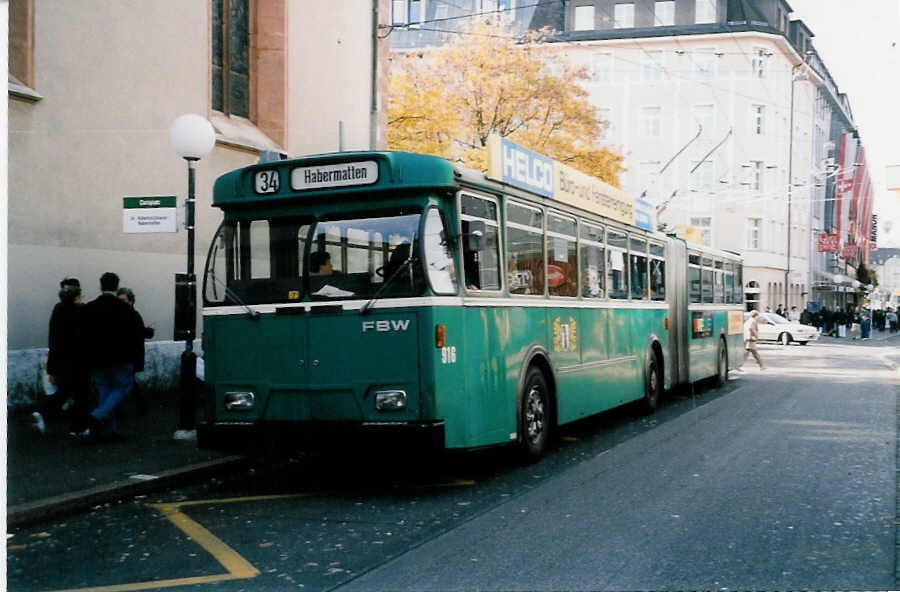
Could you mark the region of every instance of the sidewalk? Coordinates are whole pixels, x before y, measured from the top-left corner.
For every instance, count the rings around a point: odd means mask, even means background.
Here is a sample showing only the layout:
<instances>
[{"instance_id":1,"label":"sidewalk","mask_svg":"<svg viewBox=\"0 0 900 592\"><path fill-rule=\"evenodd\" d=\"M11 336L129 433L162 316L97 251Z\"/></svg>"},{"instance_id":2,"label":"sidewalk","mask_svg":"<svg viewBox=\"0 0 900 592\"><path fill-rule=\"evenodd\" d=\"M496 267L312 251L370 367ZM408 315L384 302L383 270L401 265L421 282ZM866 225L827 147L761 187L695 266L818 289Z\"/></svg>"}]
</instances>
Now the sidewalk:
<instances>
[{"instance_id":1,"label":"sidewalk","mask_svg":"<svg viewBox=\"0 0 900 592\"><path fill-rule=\"evenodd\" d=\"M888 331L884 331L872 330L868 339L853 339L848 336L839 338L821 335L818 342L827 343L839 343L851 345L865 345L874 342L895 341L900 344L900 332L892 333Z\"/></svg>"},{"instance_id":2,"label":"sidewalk","mask_svg":"<svg viewBox=\"0 0 900 592\"><path fill-rule=\"evenodd\" d=\"M7 430L7 524L9 529L43 521L62 514L81 511L97 504L155 491L208 476L221 471L233 470L246 461L243 457L199 449L195 441L174 440L173 435L178 426L179 410L177 392L155 397L148 393L148 409L142 414L131 397L123 403L118 422L122 438L94 443L78 441L69 435L69 425L66 419L47 418L47 433L42 435L32 430L30 414L9 413Z\"/></svg>"}]
</instances>

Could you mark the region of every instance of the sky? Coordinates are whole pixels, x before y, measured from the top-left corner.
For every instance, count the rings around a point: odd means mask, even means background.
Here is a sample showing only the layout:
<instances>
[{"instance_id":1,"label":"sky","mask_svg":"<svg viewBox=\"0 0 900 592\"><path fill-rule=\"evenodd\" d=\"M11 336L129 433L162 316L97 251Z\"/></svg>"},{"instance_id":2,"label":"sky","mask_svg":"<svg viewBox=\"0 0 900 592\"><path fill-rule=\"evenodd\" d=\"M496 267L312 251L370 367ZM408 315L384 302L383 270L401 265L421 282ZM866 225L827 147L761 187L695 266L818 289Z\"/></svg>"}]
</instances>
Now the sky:
<instances>
[{"instance_id":1,"label":"sky","mask_svg":"<svg viewBox=\"0 0 900 592\"><path fill-rule=\"evenodd\" d=\"M793 10L792 19L801 19L814 32L813 44L832 76L840 91L848 95L852 112L866 151L866 157L875 189L875 212L878 216L878 246L900 248L900 194L887 191L885 170L888 165L900 165L900 38L900 0L787 0Z\"/></svg>"}]
</instances>

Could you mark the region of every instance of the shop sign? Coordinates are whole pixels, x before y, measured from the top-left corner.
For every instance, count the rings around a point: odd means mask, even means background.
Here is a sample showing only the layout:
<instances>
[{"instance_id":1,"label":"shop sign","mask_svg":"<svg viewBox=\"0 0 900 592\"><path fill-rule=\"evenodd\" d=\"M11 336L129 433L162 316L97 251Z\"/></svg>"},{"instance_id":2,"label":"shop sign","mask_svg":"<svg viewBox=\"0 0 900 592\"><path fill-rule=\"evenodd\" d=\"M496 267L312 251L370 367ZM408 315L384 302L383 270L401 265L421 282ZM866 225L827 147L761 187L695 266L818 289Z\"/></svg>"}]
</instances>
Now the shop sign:
<instances>
[{"instance_id":1,"label":"shop sign","mask_svg":"<svg viewBox=\"0 0 900 592\"><path fill-rule=\"evenodd\" d=\"M818 236L818 252L836 252L839 250L840 240L839 234L827 234L823 233Z\"/></svg>"}]
</instances>

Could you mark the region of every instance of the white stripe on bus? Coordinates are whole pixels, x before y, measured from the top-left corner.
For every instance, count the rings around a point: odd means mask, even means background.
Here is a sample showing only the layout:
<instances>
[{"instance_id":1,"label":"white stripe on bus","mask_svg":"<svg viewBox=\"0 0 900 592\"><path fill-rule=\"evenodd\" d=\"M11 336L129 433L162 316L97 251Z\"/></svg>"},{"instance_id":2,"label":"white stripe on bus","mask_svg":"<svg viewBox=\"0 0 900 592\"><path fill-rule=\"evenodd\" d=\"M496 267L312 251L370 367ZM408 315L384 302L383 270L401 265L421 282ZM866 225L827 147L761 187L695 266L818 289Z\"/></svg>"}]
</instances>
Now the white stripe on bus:
<instances>
[{"instance_id":1,"label":"white stripe on bus","mask_svg":"<svg viewBox=\"0 0 900 592\"><path fill-rule=\"evenodd\" d=\"M666 310L670 305L663 301L623 301L601 300L596 301L568 299L546 300L538 296L533 298L479 298L437 297L408 298L380 301L376 302L371 308L409 308L426 306L447 307L455 306L474 307L502 307L506 308L523 307L535 308L632 309ZM275 313L277 308L303 308L307 313L313 308L339 305L346 311L358 310L369 300L349 300L337 302L293 303L251 305L247 307L237 306L205 307L203 311L203 316L247 315L247 308L260 313Z\"/></svg>"},{"instance_id":2,"label":"white stripe on bus","mask_svg":"<svg viewBox=\"0 0 900 592\"><path fill-rule=\"evenodd\" d=\"M632 355L604 360L593 361L567 366L561 366L557 368L558 373L569 373L592 368L618 364L635 361L638 359L636 355Z\"/></svg>"}]
</instances>

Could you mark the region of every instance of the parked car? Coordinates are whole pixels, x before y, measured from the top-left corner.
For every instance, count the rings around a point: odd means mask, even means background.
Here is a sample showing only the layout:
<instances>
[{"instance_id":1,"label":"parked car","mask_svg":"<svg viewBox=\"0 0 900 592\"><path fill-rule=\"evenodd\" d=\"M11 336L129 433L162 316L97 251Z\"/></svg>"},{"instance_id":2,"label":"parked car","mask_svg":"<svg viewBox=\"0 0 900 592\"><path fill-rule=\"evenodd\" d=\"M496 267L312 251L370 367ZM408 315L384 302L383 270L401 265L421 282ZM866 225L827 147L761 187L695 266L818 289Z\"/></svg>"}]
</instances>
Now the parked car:
<instances>
[{"instance_id":1,"label":"parked car","mask_svg":"<svg viewBox=\"0 0 900 592\"><path fill-rule=\"evenodd\" d=\"M819 328L790 321L774 313L760 312L758 323L758 335L760 341L776 341L786 346L793 341L805 346L810 341L816 341L820 335ZM744 318L748 317L750 313L745 313Z\"/></svg>"}]
</instances>

